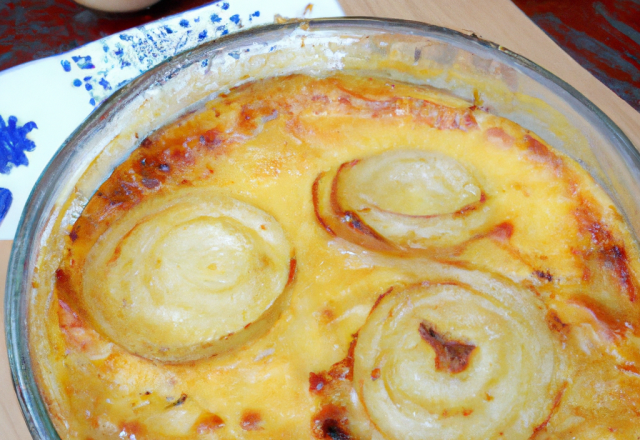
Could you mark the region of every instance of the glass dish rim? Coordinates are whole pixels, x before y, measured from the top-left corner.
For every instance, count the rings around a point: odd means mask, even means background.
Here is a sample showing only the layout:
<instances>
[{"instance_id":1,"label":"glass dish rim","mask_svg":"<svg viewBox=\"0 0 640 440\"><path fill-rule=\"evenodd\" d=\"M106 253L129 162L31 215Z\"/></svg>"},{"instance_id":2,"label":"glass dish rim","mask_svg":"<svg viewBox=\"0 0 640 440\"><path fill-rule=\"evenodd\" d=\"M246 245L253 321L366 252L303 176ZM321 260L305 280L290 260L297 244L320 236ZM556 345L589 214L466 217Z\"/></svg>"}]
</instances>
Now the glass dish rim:
<instances>
[{"instance_id":1,"label":"glass dish rim","mask_svg":"<svg viewBox=\"0 0 640 440\"><path fill-rule=\"evenodd\" d=\"M437 37L465 44L477 45L501 54L518 67L541 76L567 93L596 117L617 140L616 146L620 146L635 164L640 164L640 153L626 135L613 121L578 90L546 69L526 58L500 45L476 36L452 29L416 21L367 17L345 17L294 21L260 26L222 37L171 57L138 77L114 93L89 115L85 120L62 144L46 167L33 188L23 211L11 251L5 288L5 334L12 381L25 421L33 439L61 439L56 431L39 390L31 367L26 310L26 294L25 279L28 275L26 262L39 238L37 223L44 211L46 196L45 188L50 178L65 167L76 140L90 135L95 128L121 107L161 71L173 65L178 69L187 64L191 57L197 58L203 53L223 50L226 45L251 41L257 38L267 39L288 34L303 25L309 26L309 30L334 31L371 28L401 35L416 35Z\"/></svg>"}]
</instances>

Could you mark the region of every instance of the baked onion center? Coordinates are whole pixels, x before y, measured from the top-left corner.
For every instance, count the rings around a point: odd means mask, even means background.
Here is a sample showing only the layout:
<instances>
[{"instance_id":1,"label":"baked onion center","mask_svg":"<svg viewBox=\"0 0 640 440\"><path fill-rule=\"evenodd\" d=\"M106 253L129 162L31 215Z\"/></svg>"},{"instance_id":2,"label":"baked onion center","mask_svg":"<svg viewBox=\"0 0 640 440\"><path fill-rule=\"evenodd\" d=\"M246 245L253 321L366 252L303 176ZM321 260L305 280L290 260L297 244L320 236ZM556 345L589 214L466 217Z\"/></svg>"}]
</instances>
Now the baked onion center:
<instances>
[{"instance_id":1,"label":"baked onion center","mask_svg":"<svg viewBox=\"0 0 640 440\"><path fill-rule=\"evenodd\" d=\"M242 275L254 270L250 251L259 241L249 229L236 224L230 219L200 217L189 222L177 225L169 230L166 235L155 242L150 254L150 259L156 259L157 264L153 271L158 277L160 284L174 290L185 283L193 289L211 293L223 293L230 288L242 282Z\"/></svg>"},{"instance_id":2,"label":"baked onion center","mask_svg":"<svg viewBox=\"0 0 640 440\"><path fill-rule=\"evenodd\" d=\"M458 282L418 285L386 295L374 309L360 332L354 354L354 387L367 416L374 427L388 439L479 439L495 438L528 439L536 427L548 417L559 389L557 372L560 368L557 347L541 313L535 306L517 297L525 292L512 291L499 285L482 285L477 289Z\"/></svg>"},{"instance_id":3,"label":"baked onion center","mask_svg":"<svg viewBox=\"0 0 640 440\"><path fill-rule=\"evenodd\" d=\"M247 341L273 323L286 304L286 299L280 299L289 278L291 249L282 229L273 217L253 206L230 197L214 189L189 188L164 196L157 196L132 208L99 239L88 254L83 281L83 303L98 327L110 338L132 352L150 358L169 361L185 361L221 353Z\"/></svg>"},{"instance_id":4,"label":"baked onion center","mask_svg":"<svg viewBox=\"0 0 640 440\"><path fill-rule=\"evenodd\" d=\"M414 216L429 216L453 213L481 200L481 189L473 176L457 161L439 153L419 151L402 150L385 153L364 159L341 171L338 177L338 196L345 204L357 211L373 207L392 213Z\"/></svg>"}]
</instances>

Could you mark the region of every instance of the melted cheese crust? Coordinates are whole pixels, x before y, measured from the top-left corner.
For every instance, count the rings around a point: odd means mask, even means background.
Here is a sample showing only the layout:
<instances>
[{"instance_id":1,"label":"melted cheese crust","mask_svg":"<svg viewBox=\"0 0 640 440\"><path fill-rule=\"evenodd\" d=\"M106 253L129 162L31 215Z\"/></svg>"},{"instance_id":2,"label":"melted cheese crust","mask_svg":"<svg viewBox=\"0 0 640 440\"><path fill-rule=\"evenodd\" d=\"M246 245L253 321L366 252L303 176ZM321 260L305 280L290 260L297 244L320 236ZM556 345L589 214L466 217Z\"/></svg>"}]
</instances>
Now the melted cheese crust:
<instances>
[{"instance_id":1,"label":"melted cheese crust","mask_svg":"<svg viewBox=\"0 0 640 440\"><path fill-rule=\"evenodd\" d=\"M302 76L279 78L243 85L148 137L96 192L71 230L47 314L47 347L34 355L42 389L61 438L89 440L113 438L148 439L418 438L460 438L452 434L432 437L394 431L393 421L379 421L385 411L371 403L379 380L391 387L400 378L374 362L386 352L373 349L380 311L409 306L402 295L445 295L479 295L501 310L521 301L524 320L504 344L527 355L535 344L543 344L547 377L530 376L545 389L535 392L539 403L511 438L636 439L640 434L640 324L638 304L638 252L625 223L607 196L577 164L522 127L433 89L368 78L340 76L321 79ZM92 249L130 212L173 193L209 188L265 213L282 227L292 253L285 293L289 295L265 330L242 337L215 356L162 359L162 350L133 354L106 335L114 332L126 339L136 328L115 327L106 332L89 306L83 279ZM434 228L450 220L483 213L472 236L431 247L387 226L400 214L372 219L364 204L370 199L340 195L373 178L352 175L367 158L409 150L437 165L415 165L429 177L438 166L470 174L447 182L463 182L467 192L457 201L428 206L429 215L422 218L410 209L408 224ZM440 333L428 326L425 316L409 325L412 341L425 353L424 368L440 365L436 377L475 372L488 356L474 330L457 329L464 318L442 317L426 310ZM449 402L447 408L428 411L439 422L461 427L474 417L465 407ZM192 326L176 324L153 328L154 340L190 339ZM404 164L386 166L369 161L366 170L394 173ZM441 218L432 212L450 204L458 211ZM122 312L106 300L100 306L116 317ZM118 282L137 276L136 267L129 267ZM514 389L499 391L507 397L528 390ZM507 378L516 366L500 365ZM360 371L371 363L371 381ZM372 188L366 197L378 197L380 188ZM452 313L464 314L464 308L452 304ZM490 438L503 438L504 432L490 431ZM384 206L398 205L391 197ZM110 282L107 262L104 281ZM154 262L138 260L144 268ZM349 173L339 170L351 163ZM507 292L493 295L491 288Z\"/></svg>"}]
</instances>

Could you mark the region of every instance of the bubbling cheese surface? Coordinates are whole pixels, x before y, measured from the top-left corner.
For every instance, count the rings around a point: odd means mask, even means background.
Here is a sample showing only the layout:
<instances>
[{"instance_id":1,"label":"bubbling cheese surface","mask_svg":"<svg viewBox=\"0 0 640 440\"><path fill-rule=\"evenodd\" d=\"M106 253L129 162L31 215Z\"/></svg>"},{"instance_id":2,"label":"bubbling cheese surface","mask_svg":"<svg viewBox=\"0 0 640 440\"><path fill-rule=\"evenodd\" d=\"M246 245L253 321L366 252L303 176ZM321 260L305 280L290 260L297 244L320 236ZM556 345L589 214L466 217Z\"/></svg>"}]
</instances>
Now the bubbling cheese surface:
<instances>
[{"instance_id":1,"label":"bubbling cheese surface","mask_svg":"<svg viewBox=\"0 0 640 440\"><path fill-rule=\"evenodd\" d=\"M46 340L34 354L40 385L56 428L63 439L348 439L428 440L513 439L637 439L640 435L640 328L637 248L623 220L607 196L577 164L522 127L437 90L373 78L339 75L327 78L292 76L245 84L151 135L104 182L71 228L46 316Z\"/></svg>"}]
</instances>

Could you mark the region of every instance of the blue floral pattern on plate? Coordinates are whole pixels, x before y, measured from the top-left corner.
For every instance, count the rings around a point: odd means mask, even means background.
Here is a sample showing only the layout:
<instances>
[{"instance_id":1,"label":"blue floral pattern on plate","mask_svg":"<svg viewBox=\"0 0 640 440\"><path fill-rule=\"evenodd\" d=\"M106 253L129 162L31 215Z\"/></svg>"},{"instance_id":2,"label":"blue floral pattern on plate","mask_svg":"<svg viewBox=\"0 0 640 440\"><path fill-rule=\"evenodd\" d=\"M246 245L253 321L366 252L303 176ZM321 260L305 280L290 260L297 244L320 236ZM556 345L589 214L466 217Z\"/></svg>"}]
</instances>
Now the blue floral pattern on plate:
<instances>
[{"instance_id":1,"label":"blue floral pattern on plate","mask_svg":"<svg viewBox=\"0 0 640 440\"><path fill-rule=\"evenodd\" d=\"M27 166L29 162L25 152L30 152L34 150L36 146L34 142L26 137L33 129L37 129L37 125L33 122L28 122L22 126L18 126L16 117L10 115L6 124L4 120L0 114L0 173L9 174L13 166L18 166L22 165Z\"/></svg>"},{"instance_id":2,"label":"blue floral pattern on plate","mask_svg":"<svg viewBox=\"0 0 640 440\"><path fill-rule=\"evenodd\" d=\"M175 54L241 29L257 25L271 23L276 15L293 18L312 18L344 15L337 0L327 0L311 5L308 0L281 0L277 2L261 2L254 0L229 0L214 3L113 35L73 50L68 53L40 60L0 72L0 115L16 115L3 125L5 131L11 126L25 134L16 152L7 150L0 163L12 170L10 174L0 173L0 240L13 239L19 222L21 213L32 189L46 165L69 135L102 101L131 80ZM233 58L240 57L240 53L232 51L226 54ZM34 120L38 121L38 129L27 137L25 133L36 128ZM206 59L201 67L207 68Z\"/></svg>"}]
</instances>

